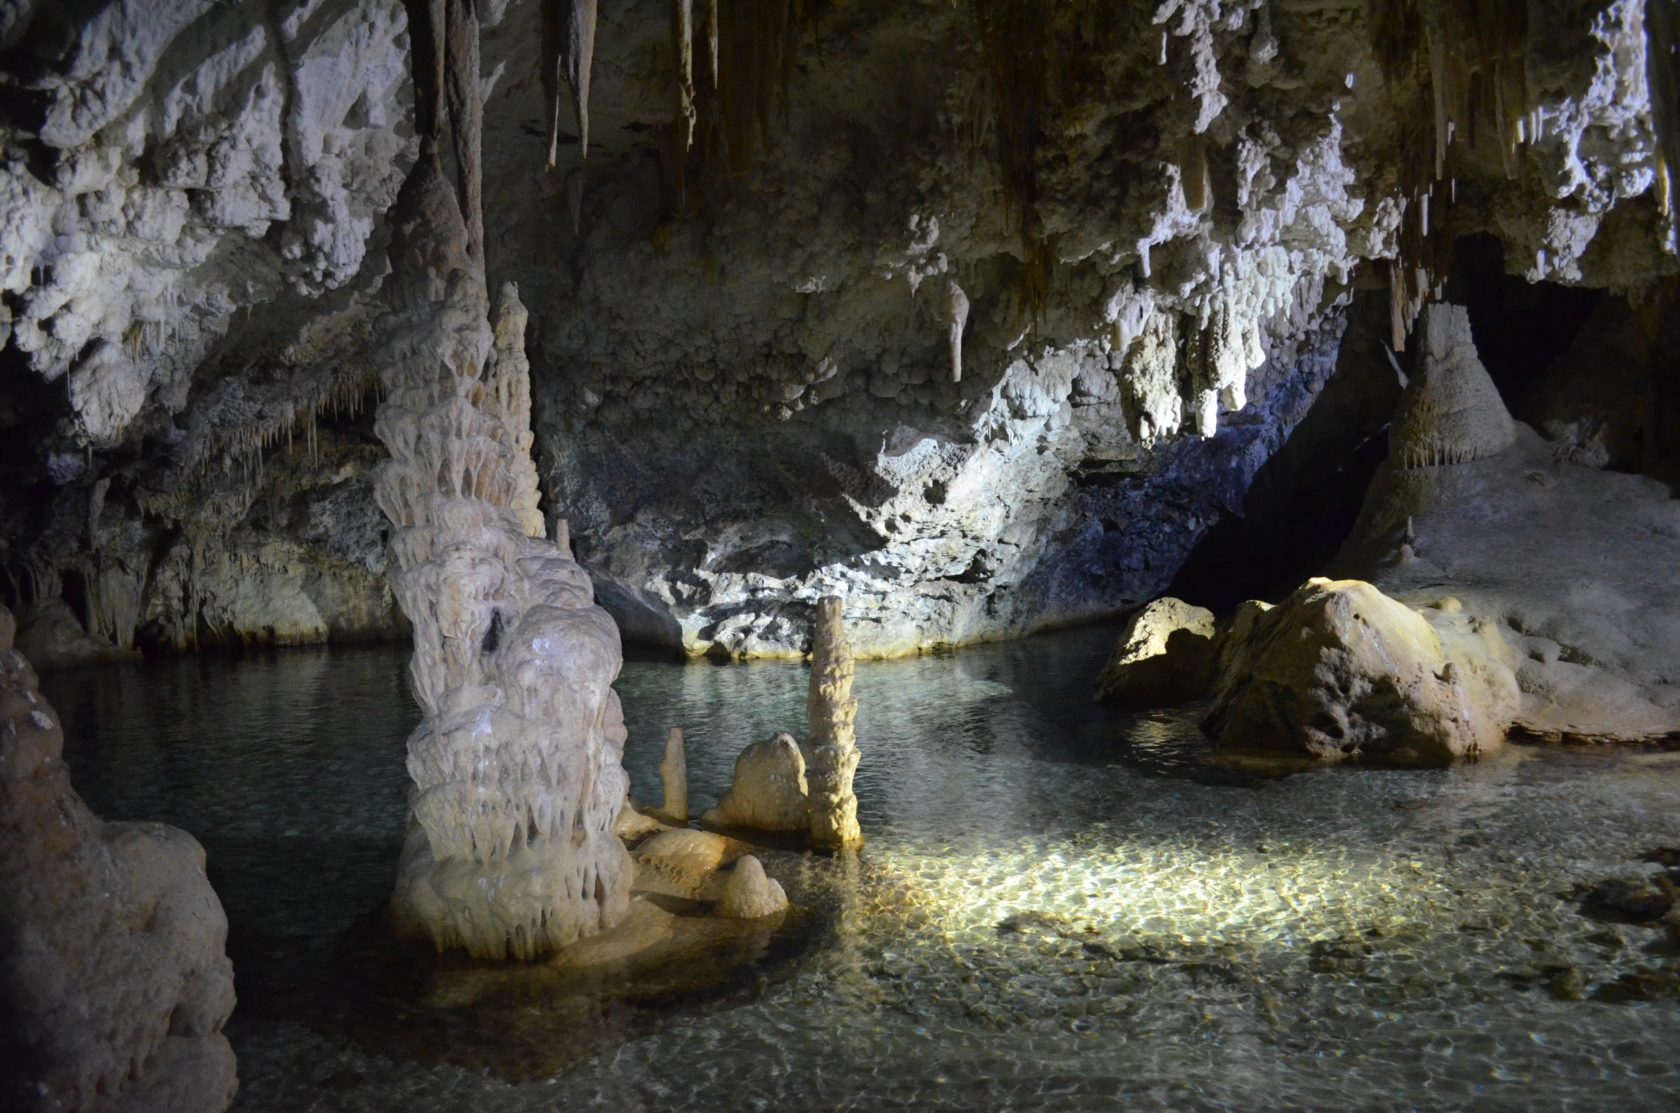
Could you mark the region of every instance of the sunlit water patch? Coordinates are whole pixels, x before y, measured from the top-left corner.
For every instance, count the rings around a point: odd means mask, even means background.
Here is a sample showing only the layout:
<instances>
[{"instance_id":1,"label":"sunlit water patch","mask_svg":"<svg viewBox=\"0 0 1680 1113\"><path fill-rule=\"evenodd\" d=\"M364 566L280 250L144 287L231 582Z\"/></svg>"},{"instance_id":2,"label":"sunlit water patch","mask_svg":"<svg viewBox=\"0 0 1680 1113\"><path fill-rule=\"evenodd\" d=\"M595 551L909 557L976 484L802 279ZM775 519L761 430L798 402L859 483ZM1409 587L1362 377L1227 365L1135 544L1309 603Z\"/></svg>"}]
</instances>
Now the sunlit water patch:
<instances>
[{"instance_id":1,"label":"sunlit water patch","mask_svg":"<svg viewBox=\"0 0 1680 1113\"><path fill-rule=\"evenodd\" d=\"M860 813L869 841L860 859L763 855L808 914L795 940L743 968L730 990L593 1009L534 990L500 1005L415 997L386 983L370 1009L345 961L377 966L377 912L390 889L403 821L403 741L414 720L399 650L293 652L233 661L49 674L45 687L64 718L77 785L104 816L174 821L203 840L230 920L242 1002L229 1031L241 1060L241 1111L847 1108L1633 1109L1680 1103L1673 951L1664 929L1588 920L1570 897L1586 881L1648 873L1641 851L1680 843L1680 765L1669 756L1517 749L1478 765L1438 772L1332 770L1265 780L1211 766L1192 713L1121 716L1090 704L1090 685L1113 631L1085 631L915 661L859 664ZM696 806L717 799L742 745L802 724L806 670L785 664L726 666L631 662L619 684L633 738L627 759L638 796L657 799L657 767L666 726L685 726Z\"/></svg>"}]
</instances>

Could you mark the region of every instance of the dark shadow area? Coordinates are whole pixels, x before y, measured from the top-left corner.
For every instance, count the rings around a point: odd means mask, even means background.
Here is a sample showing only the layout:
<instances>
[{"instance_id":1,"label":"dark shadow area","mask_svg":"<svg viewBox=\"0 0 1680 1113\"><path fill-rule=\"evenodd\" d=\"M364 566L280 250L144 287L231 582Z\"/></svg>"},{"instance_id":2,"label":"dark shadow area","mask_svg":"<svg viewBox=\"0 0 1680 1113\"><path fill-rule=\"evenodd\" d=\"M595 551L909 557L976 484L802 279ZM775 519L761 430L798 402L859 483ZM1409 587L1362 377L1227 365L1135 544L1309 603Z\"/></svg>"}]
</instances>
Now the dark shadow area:
<instances>
[{"instance_id":1,"label":"dark shadow area","mask_svg":"<svg viewBox=\"0 0 1680 1113\"><path fill-rule=\"evenodd\" d=\"M1222 613L1249 597L1277 601L1307 578L1323 572L1354 524L1371 480L1387 453L1385 431L1402 387L1384 348L1389 326L1386 293L1363 289L1356 294L1334 373L1305 417L1257 474L1244 500L1242 516L1223 514L1201 539L1166 593Z\"/></svg>"},{"instance_id":2,"label":"dark shadow area","mask_svg":"<svg viewBox=\"0 0 1680 1113\"><path fill-rule=\"evenodd\" d=\"M1548 282L1532 283L1506 272L1502 243L1490 234L1460 237L1453 246L1453 268L1446 282L1445 299L1467 307L1478 354L1514 416L1526 421L1523 404L1534 384L1575 339L1597 307L1608 296L1604 290L1570 287Z\"/></svg>"}]
</instances>

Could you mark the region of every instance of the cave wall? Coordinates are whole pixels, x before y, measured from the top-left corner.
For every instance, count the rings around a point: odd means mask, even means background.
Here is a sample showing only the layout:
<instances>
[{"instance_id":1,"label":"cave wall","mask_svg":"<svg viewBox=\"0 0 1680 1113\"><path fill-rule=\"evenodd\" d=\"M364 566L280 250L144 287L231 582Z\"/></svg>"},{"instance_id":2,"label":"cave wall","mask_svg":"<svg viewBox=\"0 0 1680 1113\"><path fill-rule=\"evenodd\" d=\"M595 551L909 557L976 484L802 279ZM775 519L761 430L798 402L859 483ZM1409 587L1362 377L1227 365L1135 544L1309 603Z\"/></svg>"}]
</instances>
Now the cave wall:
<instances>
[{"instance_id":1,"label":"cave wall","mask_svg":"<svg viewBox=\"0 0 1680 1113\"><path fill-rule=\"evenodd\" d=\"M1565 0L1464 35L1465 7L1439 3L943 2L739 5L723 29L717 90L700 64L694 148L685 151L667 4L632 0L600 13L586 161L565 107L557 168L549 170L535 2L483 3L487 254L491 283L515 279L529 308L538 463L548 502L569 517L575 550L629 638L729 655L799 653L816 598L841 593L860 655L998 637L1123 610L1164 590L1211 528L1247 513L1250 488L1335 375L1354 292L1388 299L1396 344L1423 288L1446 277L1439 244L1483 233L1516 278L1603 288L1636 301L1676 267L1640 0ZM369 328L382 303L384 215L413 156L403 6L393 0L303 0L262 5L101 0L50 7L0 4L0 221L0 432L0 531L17 602L25 579L122 565L159 628L223 630L229 639L294 640L393 630L373 503L351 505L374 458L354 421L329 421L371 383ZM961 380L953 381L947 315L953 282L968 303ZM207 567L254 589L210 614ZM199 538L198 572L174 573L187 538ZM329 466L307 447L343 442Z\"/></svg>"}]
</instances>

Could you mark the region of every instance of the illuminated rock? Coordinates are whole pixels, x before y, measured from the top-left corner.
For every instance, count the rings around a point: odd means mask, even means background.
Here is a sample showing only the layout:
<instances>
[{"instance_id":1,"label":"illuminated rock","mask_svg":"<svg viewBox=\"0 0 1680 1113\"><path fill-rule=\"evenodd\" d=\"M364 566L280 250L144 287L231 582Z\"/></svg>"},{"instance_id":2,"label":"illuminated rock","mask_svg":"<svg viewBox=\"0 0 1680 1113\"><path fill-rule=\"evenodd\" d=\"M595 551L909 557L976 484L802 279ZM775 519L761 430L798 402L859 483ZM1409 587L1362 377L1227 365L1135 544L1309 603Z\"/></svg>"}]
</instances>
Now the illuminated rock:
<instances>
[{"instance_id":1,"label":"illuminated rock","mask_svg":"<svg viewBox=\"0 0 1680 1113\"><path fill-rule=\"evenodd\" d=\"M218 1113L231 1103L237 1086L235 1059L222 1028L234 1006L232 967L225 954L227 918L206 877L204 850L188 833L158 823L101 823L73 789L62 755L62 732L56 713L38 693L34 671L14 648L12 615L0 607L0 940L0 1012L6 1023L0 1039L0 1106L22 1112L120 1110L138 1113Z\"/></svg>"},{"instance_id":2,"label":"illuminated rock","mask_svg":"<svg viewBox=\"0 0 1680 1113\"><path fill-rule=\"evenodd\" d=\"M1509 653L1491 630L1463 631L1460 639L1489 635L1472 649L1457 638L1451 654L1435 628L1416 611L1384 595L1368 583L1317 578L1256 620L1242 644L1234 647L1234 679L1221 690L1204 726L1221 747L1299 753L1330 762L1348 759L1405 765L1441 765L1498 749L1517 710L1518 694Z\"/></svg>"},{"instance_id":3,"label":"illuminated rock","mask_svg":"<svg viewBox=\"0 0 1680 1113\"><path fill-rule=\"evenodd\" d=\"M808 734L804 748L809 774L809 828L814 846L835 848L855 845L863 841L857 817L857 800L851 785L860 757L856 744L855 719L858 707L852 692L854 665L843 622L841 598L829 595L818 602L813 632L811 674L807 700Z\"/></svg>"},{"instance_id":4,"label":"illuminated rock","mask_svg":"<svg viewBox=\"0 0 1680 1113\"><path fill-rule=\"evenodd\" d=\"M747 746L736 759L732 783L717 807L706 812L702 819L707 825L777 831L806 830L809 826L807 770L806 760L799 745L789 733L777 733L772 738Z\"/></svg>"},{"instance_id":5,"label":"illuminated rock","mask_svg":"<svg viewBox=\"0 0 1680 1113\"><path fill-rule=\"evenodd\" d=\"M1098 699L1136 707L1160 707L1181 704L1206 695L1212 679L1217 649L1215 618L1211 612L1168 596L1148 604L1129 620L1098 681Z\"/></svg>"},{"instance_id":6,"label":"illuminated rock","mask_svg":"<svg viewBox=\"0 0 1680 1113\"><path fill-rule=\"evenodd\" d=\"M789 906L782 884L767 876L762 865L756 857L748 855L740 858L723 888L716 910L719 915L734 919L756 919L784 911Z\"/></svg>"},{"instance_id":7,"label":"illuminated rock","mask_svg":"<svg viewBox=\"0 0 1680 1113\"><path fill-rule=\"evenodd\" d=\"M716 872L740 856L746 848L744 844L711 832L680 828L659 832L639 845L633 853L637 864L636 890L691 899L700 898Z\"/></svg>"}]
</instances>

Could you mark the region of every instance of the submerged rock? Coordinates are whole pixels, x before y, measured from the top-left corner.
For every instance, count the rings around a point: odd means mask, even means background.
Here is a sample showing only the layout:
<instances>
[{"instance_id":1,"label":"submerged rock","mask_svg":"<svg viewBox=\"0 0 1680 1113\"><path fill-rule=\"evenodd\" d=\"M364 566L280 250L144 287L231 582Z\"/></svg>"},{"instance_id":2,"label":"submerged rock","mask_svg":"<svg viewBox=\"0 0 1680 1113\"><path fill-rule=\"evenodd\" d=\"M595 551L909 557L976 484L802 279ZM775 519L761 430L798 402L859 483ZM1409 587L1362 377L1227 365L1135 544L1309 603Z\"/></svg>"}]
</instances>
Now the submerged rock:
<instances>
[{"instance_id":1,"label":"submerged rock","mask_svg":"<svg viewBox=\"0 0 1680 1113\"><path fill-rule=\"evenodd\" d=\"M1098 699L1135 707L1163 707L1185 703L1206 696L1212 682L1217 653L1216 627L1213 613L1168 596L1148 604L1128 622L1098 681Z\"/></svg>"},{"instance_id":2,"label":"submerged rock","mask_svg":"<svg viewBox=\"0 0 1680 1113\"><path fill-rule=\"evenodd\" d=\"M231 965L225 953L227 919L206 875L204 850L188 833L158 823L103 823L82 802L61 759L63 735L55 712L38 693L35 672L12 647L14 624L10 613L0 607L0 941L0 1107L25 1113L120 1109L134 1113L216 1113L229 1107L237 1086L235 1057L222 1029L235 1003Z\"/></svg>"},{"instance_id":3,"label":"submerged rock","mask_svg":"<svg viewBox=\"0 0 1680 1113\"><path fill-rule=\"evenodd\" d=\"M747 746L736 759L733 782L717 807L704 813L703 822L711 826L748 828L771 831L805 830L808 826L808 790L805 759L798 744L790 734L781 731L769 739Z\"/></svg>"},{"instance_id":4,"label":"submerged rock","mask_svg":"<svg viewBox=\"0 0 1680 1113\"><path fill-rule=\"evenodd\" d=\"M1260 616L1243 642L1232 647L1235 678L1221 690L1204 726L1222 747L1303 752L1322 760L1356 759L1408 765L1438 765L1488 752L1500 745L1517 705L1516 681L1509 668L1492 658L1450 660L1437 631L1419 613L1387 597L1367 582L1312 579L1282 604Z\"/></svg>"}]
</instances>

